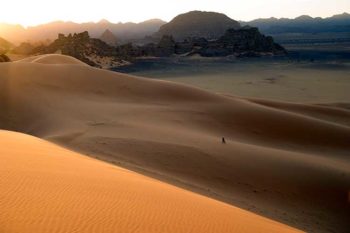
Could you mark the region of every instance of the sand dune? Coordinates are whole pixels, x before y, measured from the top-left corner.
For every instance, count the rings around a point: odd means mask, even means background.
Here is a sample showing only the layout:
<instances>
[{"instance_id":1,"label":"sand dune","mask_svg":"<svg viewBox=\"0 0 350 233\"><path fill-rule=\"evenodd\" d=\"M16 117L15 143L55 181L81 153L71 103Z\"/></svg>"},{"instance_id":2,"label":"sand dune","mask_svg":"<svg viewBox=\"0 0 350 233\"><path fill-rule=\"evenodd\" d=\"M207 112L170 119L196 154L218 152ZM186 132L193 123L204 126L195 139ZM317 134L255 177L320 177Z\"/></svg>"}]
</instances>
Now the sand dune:
<instances>
[{"instance_id":1,"label":"sand dune","mask_svg":"<svg viewBox=\"0 0 350 233\"><path fill-rule=\"evenodd\" d=\"M79 65L88 66L88 65L73 57L68 56L64 55L56 54L48 54L46 55L40 55L32 57L29 57L18 61L16 62L26 63L30 63L49 64L64 65L62 64L75 65Z\"/></svg>"},{"instance_id":2,"label":"sand dune","mask_svg":"<svg viewBox=\"0 0 350 233\"><path fill-rule=\"evenodd\" d=\"M300 232L289 227L217 201L186 191L111 165L71 152L30 136L0 130L0 158L3 162L0 171L0 188L1 196L0 209L0 232L13 233L18 232L22 233L59 232L201 232Z\"/></svg>"},{"instance_id":3,"label":"sand dune","mask_svg":"<svg viewBox=\"0 0 350 233\"><path fill-rule=\"evenodd\" d=\"M186 85L140 78L78 65L68 57L55 55L6 64L0 64L0 128L22 132L44 138L81 152L191 190L204 194L309 232L346 232L348 227L350 170L349 156L350 142L349 112L345 109L314 105L295 105L287 103L247 99L219 95ZM227 144L221 144L222 135L226 138Z\"/></svg>"}]
</instances>

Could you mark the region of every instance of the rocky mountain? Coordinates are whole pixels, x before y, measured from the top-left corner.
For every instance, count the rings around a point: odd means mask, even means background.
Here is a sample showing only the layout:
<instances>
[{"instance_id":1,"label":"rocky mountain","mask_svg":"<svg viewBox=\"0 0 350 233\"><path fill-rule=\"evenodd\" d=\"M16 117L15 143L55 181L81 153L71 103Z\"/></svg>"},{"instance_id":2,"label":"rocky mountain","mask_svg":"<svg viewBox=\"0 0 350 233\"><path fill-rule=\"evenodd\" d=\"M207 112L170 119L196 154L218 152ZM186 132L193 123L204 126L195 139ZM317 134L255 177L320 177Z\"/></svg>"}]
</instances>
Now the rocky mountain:
<instances>
[{"instance_id":1,"label":"rocky mountain","mask_svg":"<svg viewBox=\"0 0 350 233\"><path fill-rule=\"evenodd\" d=\"M300 16L294 19L281 18L279 19L276 18L258 19L248 22L241 22L242 25L248 25L252 26L257 27L264 33L268 34L291 33L313 33L346 32L350 33L350 14L346 13L341 14L326 18L322 18L318 17L314 18L306 15Z\"/></svg>"},{"instance_id":2,"label":"rocky mountain","mask_svg":"<svg viewBox=\"0 0 350 233\"><path fill-rule=\"evenodd\" d=\"M42 41L47 39L54 40L59 33L67 34L80 32L84 31L88 31L91 37L95 38L99 38L106 29L110 30L121 42L126 42L132 39L144 38L145 36L150 35L158 31L161 25L165 23L164 21L157 19L153 19L138 23L112 23L106 20L102 20L96 23L80 23L58 21L36 26L25 28L19 25L3 24L0 23L0 36L17 44L28 41L33 42Z\"/></svg>"},{"instance_id":3,"label":"rocky mountain","mask_svg":"<svg viewBox=\"0 0 350 233\"><path fill-rule=\"evenodd\" d=\"M99 39L112 46L115 46L117 43L117 37L108 29L106 29L100 37Z\"/></svg>"},{"instance_id":4,"label":"rocky mountain","mask_svg":"<svg viewBox=\"0 0 350 233\"><path fill-rule=\"evenodd\" d=\"M168 23L161 26L159 30L156 34L156 36L160 37L164 35L172 35L176 41L180 41L187 38L196 37L202 37L208 39L216 39L223 35L227 29L231 28L236 29L240 28L240 24L236 21L223 14L214 12L192 11L187 13L178 15L172 20Z\"/></svg>"}]
</instances>

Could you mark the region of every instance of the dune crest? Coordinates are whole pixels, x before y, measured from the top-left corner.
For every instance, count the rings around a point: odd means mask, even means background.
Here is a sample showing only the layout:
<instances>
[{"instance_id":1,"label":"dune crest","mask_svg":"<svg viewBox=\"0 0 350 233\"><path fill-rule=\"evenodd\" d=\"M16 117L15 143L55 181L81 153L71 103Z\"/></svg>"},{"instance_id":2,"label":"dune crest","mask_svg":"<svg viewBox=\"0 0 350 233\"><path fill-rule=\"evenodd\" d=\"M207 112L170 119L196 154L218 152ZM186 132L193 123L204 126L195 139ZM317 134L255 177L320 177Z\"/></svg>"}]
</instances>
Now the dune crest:
<instances>
[{"instance_id":1,"label":"dune crest","mask_svg":"<svg viewBox=\"0 0 350 233\"><path fill-rule=\"evenodd\" d=\"M62 65L66 64L67 65L79 65L88 66L88 65L73 57L64 55L56 54L48 54L46 55L41 55L33 57L26 58L18 61L16 62L25 63L34 63L45 64L49 64L54 65L52 64Z\"/></svg>"}]
</instances>

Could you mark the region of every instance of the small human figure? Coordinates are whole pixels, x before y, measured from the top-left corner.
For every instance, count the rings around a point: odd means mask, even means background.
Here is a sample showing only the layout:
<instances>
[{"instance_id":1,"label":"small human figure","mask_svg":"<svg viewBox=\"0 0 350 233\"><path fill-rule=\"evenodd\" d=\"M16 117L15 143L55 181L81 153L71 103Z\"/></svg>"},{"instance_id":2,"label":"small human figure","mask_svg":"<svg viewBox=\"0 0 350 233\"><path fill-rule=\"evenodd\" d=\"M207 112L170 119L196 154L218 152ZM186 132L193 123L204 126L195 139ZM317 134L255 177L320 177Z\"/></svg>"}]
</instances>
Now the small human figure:
<instances>
[{"instance_id":1,"label":"small human figure","mask_svg":"<svg viewBox=\"0 0 350 233\"><path fill-rule=\"evenodd\" d=\"M222 144L226 144L225 138L223 136L222 139Z\"/></svg>"}]
</instances>

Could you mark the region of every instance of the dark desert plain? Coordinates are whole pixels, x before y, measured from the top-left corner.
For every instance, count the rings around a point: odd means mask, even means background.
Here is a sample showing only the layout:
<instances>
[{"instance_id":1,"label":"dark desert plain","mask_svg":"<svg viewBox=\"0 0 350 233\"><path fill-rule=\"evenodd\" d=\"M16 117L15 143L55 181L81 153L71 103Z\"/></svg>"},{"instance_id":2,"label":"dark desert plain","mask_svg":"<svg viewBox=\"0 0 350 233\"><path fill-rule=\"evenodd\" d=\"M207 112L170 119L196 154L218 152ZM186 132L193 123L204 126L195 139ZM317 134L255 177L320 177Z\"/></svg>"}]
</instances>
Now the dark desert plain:
<instances>
[{"instance_id":1,"label":"dark desert plain","mask_svg":"<svg viewBox=\"0 0 350 233\"><path fill-rule=\"evenodd\" d=\"M169 22L157 19L133 23L112 23L107 20L85 23L63 21L27 27L0 23L0 233L278 233L287 232L350 233L350 20L350 15L346 13L331 16L331 11L322 18L306 16L292 17L292 6L299 13L305 8L315 15L325 12L307 8L310 1L300 1L297 7L292 0L276 4L277 12L267 12L272 15L282 11L290 18L271 18L249 21L236 21L224 14L213 12L209 0L200 3L210 11L191 11L178 15L181 11L176 9L171 13L165 6L159 14L148 7L156 16L164 14L175 15ZM253 11L245 2L239 1L242 14ZM93 10L89 5L77 16L100 9L98 3ZM328 10L333 3L325 1L318 8ZM339 0L337 11L348 10ZM101 17L114 17L107 8ZM129 16L137 22L140 11ZM44 13L41 17L27 19L45 21ZM262 17L257 10L251 17ZM254 0L246 0L253 5L258 3ZM121 4L122 9L130 3Z\"/></svg>"},{"instance_id":2,"label":"dark desert plain","mask_svg":"<svg viewBox=\"0 0 350 233\"><path fill-rule=\"evenodd\" d=\"M286 57L264 58L244 58L240 59L224 58L182 57L174 59L141 59L133 65L115 68L118 71L134 75L156 79L172 81L192 85L214 92L229 95L235 95L250 98L259 98L291 102L323 104L349 103L350 97L350 84L349 80L350 74L350 43L340 45L324 44L315 46L304 44L286 46L290 54Z\"/></svg>"}]
</instances>

